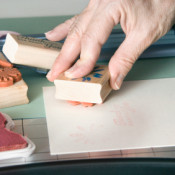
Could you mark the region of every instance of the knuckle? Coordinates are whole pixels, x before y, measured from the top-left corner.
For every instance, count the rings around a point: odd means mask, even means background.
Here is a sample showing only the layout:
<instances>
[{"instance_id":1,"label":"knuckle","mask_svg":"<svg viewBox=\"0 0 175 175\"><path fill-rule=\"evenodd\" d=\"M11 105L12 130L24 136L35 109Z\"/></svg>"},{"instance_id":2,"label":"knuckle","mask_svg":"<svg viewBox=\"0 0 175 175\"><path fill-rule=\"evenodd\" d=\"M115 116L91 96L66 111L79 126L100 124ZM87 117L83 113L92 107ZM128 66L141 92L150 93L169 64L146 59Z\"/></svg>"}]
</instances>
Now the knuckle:
<instances>
[{"instance_id":1,"label":"knuckle","mask_svg":"<svg viewBox=\"0 0 175 175\"><path fill-rule=\"evenodd\" d=\"M62 24L66 25L70 25L72 22L72 20L70 19L68 20L67 20Z\"/></svg>"},{"instance_id":2,"label":"knuckle","mask_svg":"<svg viewBox=\"0 0 175 175\"><path fill-rule=\"evenodd\" d=\"M82 43L88 43L86 42L91 43L93 41L94 41L95 38L92 33L86 32L85 32L82 37Z\"/></svg>"},{"instance_id":3,"label":"knuckle","mask_svg":"<svg viewBox=\"0 0 175 175\"><path fill-rule=\"evenodd\" d=\"M78 17L78 15L76 15L70 19L66 20L63 24L66 25L68 25L68 26L72 24L73 24L73 23Z\"/></svg>"},{"instance_id":4,"label":"knuckle","mask_svg":"<svg viewBox=\"0 0 175 175\"><path fill-rule=\"evenodd\" d=\"M113 7L116 5L112 4L106 9L108 10L105 10L106 16L110 19L108 20L112 20L112 23L114 26L118 24L120 15L118 10L117 10Z\"/></svg>"},{"instance_id":5,"label":"knuckle","mask_svg":"<svg viewBox=\"0 0 175 175\"><path fill-rule=\"evenodd\" d=\"M67 65L71 65L72 64L72 60L69 58L65 57L64 53L61 53L60 51L60 53L56 60L55 59L55 64L53 65L63 65L61 64L66 63Z\"/></svg>"},{"instance_id":6,"label":"knuckle","mask_svg":"<svg viewBox=\"0 0 175 175\"><path fill-rule=\"evenodd\" d=\"M78 67L80 67L81 70L82 68L82 72L86 70L87 71L88 69L90 73L91 72L95 65L96 61L92 59L86 58L81 58L77 61L77 65L82 65Z\"/></svg>"},{"instance_id":7,"label":"knuckle","mask_svg":"<svg viewBox=\"0 0 175 175\"><path fill-rule=\"evenodd\" d=\"M135 56L131 57L131 56L125 53L124 52L121 56L120 54L121 59L119 59L119 61L120 65L128 70L130 70L135 62L136 61L136 57Z\"/></svg>"},{"instance_id":8,"label":"knuckle","mask_svg":"<svg viewBox=\"0 0 175 175\"><path fill-rule=\"evenodd\" d=\"M77 25L72 25L69 29L68 33L68 37L70 38L74 38L72 39L77 38L81 38L83 32L81 28L82 27L80 27Z\"/></svg>"}]
</instances>

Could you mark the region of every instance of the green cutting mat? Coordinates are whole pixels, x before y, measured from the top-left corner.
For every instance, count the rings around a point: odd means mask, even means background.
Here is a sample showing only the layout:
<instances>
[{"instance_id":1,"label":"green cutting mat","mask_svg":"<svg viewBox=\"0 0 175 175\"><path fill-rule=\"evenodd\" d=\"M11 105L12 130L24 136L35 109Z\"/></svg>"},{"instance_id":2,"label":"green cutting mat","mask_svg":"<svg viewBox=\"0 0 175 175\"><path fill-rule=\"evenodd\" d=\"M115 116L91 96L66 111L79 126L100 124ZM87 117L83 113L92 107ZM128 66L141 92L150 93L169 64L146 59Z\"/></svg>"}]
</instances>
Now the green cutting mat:
<instances>
[{"instance_id":1,"label":"green cutting mat","mask_svg":"<svg viewBox=\"0 0 175 175\"><path fill-rule=\"evenodd\" d=\"M64 22L66 20L72 17L73 16L55 16L51 17L42 17L24 18L14 18L0 19L0 30L5 30L14 31L18 32L22 34L35 34L44 33L51 30L59 24Z\"/></svg>"},{"instance_id":2,"label":"green cutting mat","mask_svg":"<svg viewBox=\"0 0 175 175\"><path fill-rule=\"evenodd\" d=\"M44 33L51 30L59 24L60 24L74 16L54 16L52 17L45 17L21 18L14 18L0 19L0 30L14 31L19 33L22 34L37 34ZM113 28L121 28L120 25L118 25Z\"/></svg>"},{"instance_id":3,"label":"green cutting mat","mask_svg":"<svg viewBox=\"0 0 175 175\"><path fill-rule=\"evenodd\" d=\"M44 107L43 94L42 87L47 86L53 86L54 84L50 82L46 79L45 75L37 73L34 71L30 69L19 69L22 73L24 81L28 84L28 95L30 102L29 104L1 109L0 111L9 115L14 119L29 118L36 118L45 117L45 111ZM175 77L175 58L163 58L159 59L146 59L138 60L126 78L125 81L136 80L155 79L164 78Z\"/></svg>"}]
</instances>

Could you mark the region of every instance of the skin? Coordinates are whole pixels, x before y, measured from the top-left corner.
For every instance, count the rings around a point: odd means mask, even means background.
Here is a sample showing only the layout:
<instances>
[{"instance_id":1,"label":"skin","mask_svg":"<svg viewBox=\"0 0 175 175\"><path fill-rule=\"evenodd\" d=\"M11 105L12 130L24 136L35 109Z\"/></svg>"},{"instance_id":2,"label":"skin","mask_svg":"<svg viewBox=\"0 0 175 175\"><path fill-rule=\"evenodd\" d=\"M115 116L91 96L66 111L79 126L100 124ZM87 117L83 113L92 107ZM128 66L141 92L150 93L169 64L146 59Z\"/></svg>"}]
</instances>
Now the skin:
<instances>
[{"instance_id":1,"label":"skin","mask_svg":"<svg viewBox=\"0 0 175 175\"><path fill-rule=\"evenodd\" d=\"M67 37L60 53L47 76L48 80L53 81L60 73L65 72L65 75L70 78L77 78L82 77L90 73L99 57L102 45L106 42L114 26L120 23L123 30L126 35L126 38L111 58L109 64L109 71L111 76L110 80L111 86L114 90L120 89L123 81L135 62L145 49L169 31L175 22L175 0L90 0L89 4L80 15L76 16L46 33L46 38L52 41L57 41L61 40L67 36ZM75 61L80 53L80 59L74 64Z\"/></svg>"}]
</instances>

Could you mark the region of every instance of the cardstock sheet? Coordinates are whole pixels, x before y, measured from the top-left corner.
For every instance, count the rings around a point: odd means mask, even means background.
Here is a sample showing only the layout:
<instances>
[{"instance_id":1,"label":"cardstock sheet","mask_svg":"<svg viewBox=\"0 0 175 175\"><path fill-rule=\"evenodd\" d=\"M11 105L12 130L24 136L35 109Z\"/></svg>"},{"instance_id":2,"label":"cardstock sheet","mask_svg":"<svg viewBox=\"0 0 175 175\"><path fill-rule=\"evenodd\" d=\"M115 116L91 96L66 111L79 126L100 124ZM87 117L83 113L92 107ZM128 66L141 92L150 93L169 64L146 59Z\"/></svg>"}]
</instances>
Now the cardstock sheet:
<instances>
[{"instance_id":1,"label":"cardstock sheet","mask_svg":"<svg viewBox=\"0 0 175 175\"><path fill-rule=\"evenodd\" d=\"M172 146L175 145L175 98L175 78L168 78L166 79L143 80L139 81L130 81L124 82L121 89L117 91L112 91L104 103L99 105L98 104L92 107L88 107L86 108L80 105L76 106L72 106L65 101L61 100L55 99L55 87L43 87L45 110L49 135L50 149L52 155L59 154L90 152L108 151L126 149L130 149L154 147Z\"/></svg>"}]
</instances>

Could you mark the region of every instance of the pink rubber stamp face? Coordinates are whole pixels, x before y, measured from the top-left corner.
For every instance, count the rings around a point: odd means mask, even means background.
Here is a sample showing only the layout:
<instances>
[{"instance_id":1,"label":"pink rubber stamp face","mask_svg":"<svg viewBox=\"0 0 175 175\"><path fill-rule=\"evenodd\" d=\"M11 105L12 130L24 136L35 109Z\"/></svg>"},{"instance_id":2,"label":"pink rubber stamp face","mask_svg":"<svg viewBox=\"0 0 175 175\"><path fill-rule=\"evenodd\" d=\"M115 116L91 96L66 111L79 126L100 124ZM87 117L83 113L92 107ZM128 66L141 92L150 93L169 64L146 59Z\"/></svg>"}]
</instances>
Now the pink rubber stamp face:
<instances>
[{"instance_id":1,"label":"pink rubber stamp face","mask_svg":"<svg viewBox=\"0 0 175 175\"><path fill-rule=\"evenodd\" d=\"M4 68L0 68L0 87L7 87L12 85L16 82L20 81L22 79L21 74L16 68L6 67Z\"/></svg>"},{"instance_id":2,"label":"pink rubber stamp face","mask_svg":"<svg viewBox=\"0 0 175 175\"><path fill-rule=\"evenodd\" d=\"M91 103L84 102L72 101L68 101L68 103L74 106L76 106L80 104L82 104L82 106L87 107L91 107L95 104Z\"/></svg>"},{"instance_id":3,"label":"pink rubber stamp face","mask_svg":"<svg viewBox=\"0 0 175 175\"><path fill-rule=\"evenodd\" d=\"M80 102L76 101L70 101L68 100L67 102L72 105L75 106L80 105L78 104L82 104Z\"/></svg>"},{"instance_id":4,"label":"pink rubber stamp face","mask_svg":"<svg viewBox=\"0 0 175 175\"><path fill-rule=\"evenodd\" d=\"M87 107L92 107L94 104L93 103L81 102L82 106Z\"/></svg>"},{"instance_id":5,"label":"pink rubber stamp face","mask_svg":"<svg viewBox=\"0 0 175 175\"><path fill-rule=\"evenodd\" d=\"M5 126L6 120L4 116L0 113L0 152L4 151L20 149L27 147L27 142L20 134L14 133L13 132L6 129Z\"/></svg>"}]
</instances>

